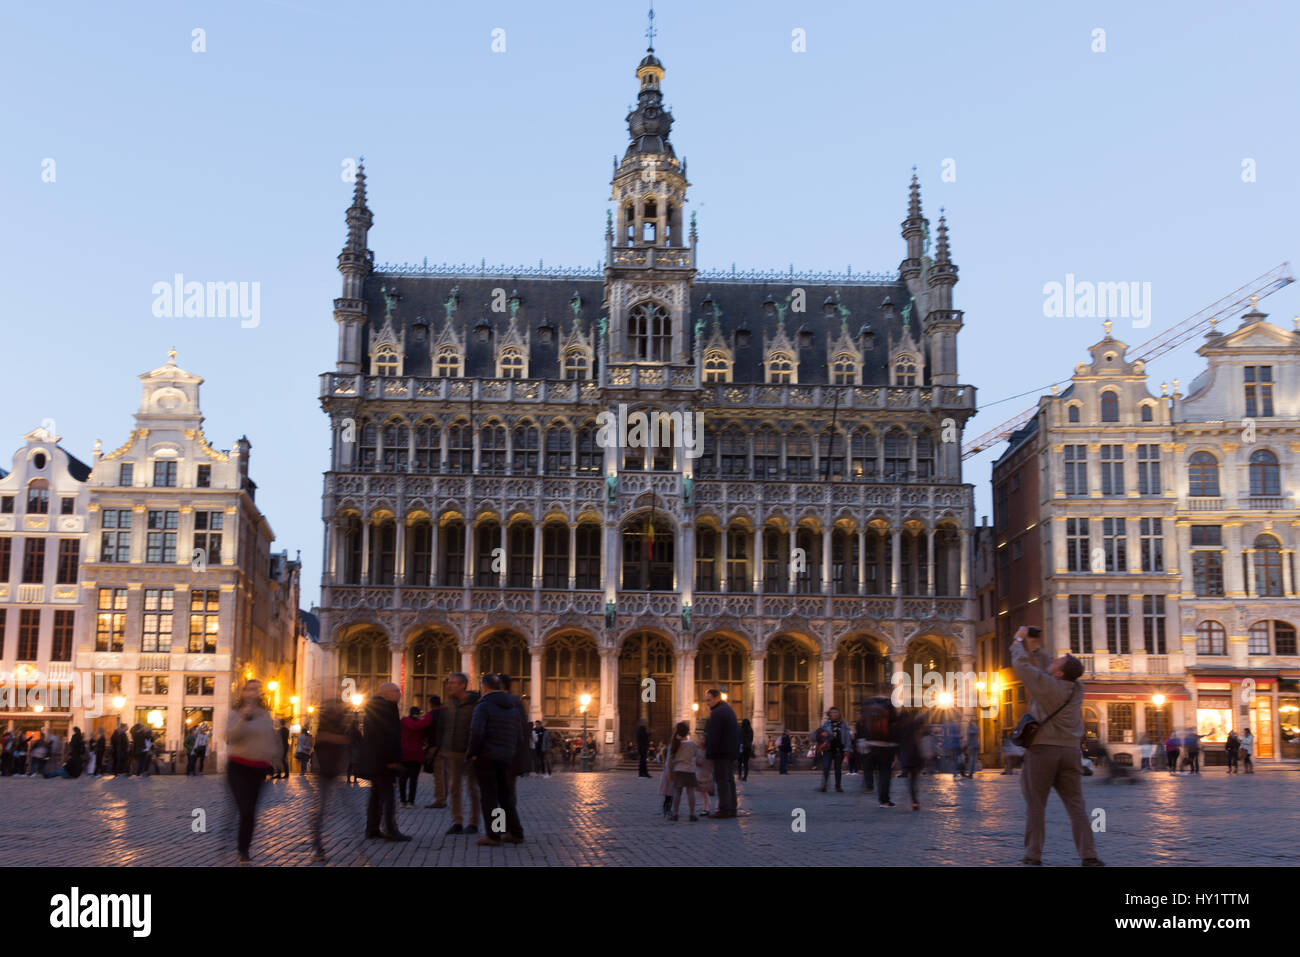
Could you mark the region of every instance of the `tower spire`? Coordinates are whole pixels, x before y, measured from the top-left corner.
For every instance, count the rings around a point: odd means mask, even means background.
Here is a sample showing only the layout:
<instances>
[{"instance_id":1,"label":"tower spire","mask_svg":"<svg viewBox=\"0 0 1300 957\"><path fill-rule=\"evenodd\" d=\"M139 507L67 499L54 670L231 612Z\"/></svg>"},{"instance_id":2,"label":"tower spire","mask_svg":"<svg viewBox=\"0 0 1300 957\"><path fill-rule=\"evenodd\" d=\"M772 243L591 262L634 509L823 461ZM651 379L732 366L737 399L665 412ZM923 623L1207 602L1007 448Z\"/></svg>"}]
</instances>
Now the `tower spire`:
<instances>
[{"instance_id":1,"label":"tower spire","mask_svg":"<svg viewBox=\"0 0 1300 957\"><path fill-rule=\"evenodd\" d=\"M902 222L902 236L907 242L907 255L900 265L900 276L905 280L920 279L922 258L929 225L922 212L919 182L914 165L910 186L907 218Z\"/></svg>"},{"instance_id":2,"label":"tower spire","mask_svg":"<svg viewBox=\"0 0 1300 957\"><path fill-rule=\"evenodd\" d=\"M645 34L648 40L648 52L653 52L654 48L654 38L657 34L654 24L655 13L653 7L653 0L649 3L648 22L648 27Z\"/></svg>"}]
</instances>

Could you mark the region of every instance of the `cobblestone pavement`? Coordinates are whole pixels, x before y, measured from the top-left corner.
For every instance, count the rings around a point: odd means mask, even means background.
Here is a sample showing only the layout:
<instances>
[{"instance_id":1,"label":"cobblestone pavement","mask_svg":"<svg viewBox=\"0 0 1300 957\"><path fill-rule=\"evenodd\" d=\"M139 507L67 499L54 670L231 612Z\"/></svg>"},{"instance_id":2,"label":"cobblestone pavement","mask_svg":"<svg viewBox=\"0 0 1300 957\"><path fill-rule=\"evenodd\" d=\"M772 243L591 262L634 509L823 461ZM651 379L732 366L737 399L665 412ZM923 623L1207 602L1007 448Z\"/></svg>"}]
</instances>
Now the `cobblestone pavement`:
<instances>
[{"instance_id":1,"label":"cobblestone pavement","mask_svg":"<svg viewBox=\"0 0 1300 957\"><path fill-rule=\"evenodd\" d=\"M922 778L921 812L910 811L904 780L894 780L896 809L881 809L856 776L844 778L844 793L817 793L820 777L801 771L783 777L766 770L739 784L741 817L710 821L670 823L661 816L656 776L648 780L623 772L528 777L519 781L519 805L527 841L518 846L478 847L473 836L446 836L450 811L423 808L433 797L432 780L422 774L418 808L398 810L400 828L415 838L409 844L362 840L367 786L336 786L327 829L328 865L311 864L306 814L314 785L311 777L269 782L263 792L253 850L254 864L279 866L612 865L1011 865L1019 862L1024 831L1019 777L982 771L973 782L946 775ZM213 866L234 864L234 814L223 775L198 778L171 775L148 778L0 779L0 865L147 865ZM1136 786L1085 779L1087 807L1105 811L1106 831L1098 835L1099 852L1109 865L1300 865L1293 838L1299 824L1300 773L1265 769L1252 776L1207 772L1198 777L1145 773ZM1046 865L1077 865L1063 808L1055 797L1048 804ZM206 833L192 830L197 808L206 814ZM795 831L798 809L806 813L806 831Z\"/></svg>"}]
</instances>

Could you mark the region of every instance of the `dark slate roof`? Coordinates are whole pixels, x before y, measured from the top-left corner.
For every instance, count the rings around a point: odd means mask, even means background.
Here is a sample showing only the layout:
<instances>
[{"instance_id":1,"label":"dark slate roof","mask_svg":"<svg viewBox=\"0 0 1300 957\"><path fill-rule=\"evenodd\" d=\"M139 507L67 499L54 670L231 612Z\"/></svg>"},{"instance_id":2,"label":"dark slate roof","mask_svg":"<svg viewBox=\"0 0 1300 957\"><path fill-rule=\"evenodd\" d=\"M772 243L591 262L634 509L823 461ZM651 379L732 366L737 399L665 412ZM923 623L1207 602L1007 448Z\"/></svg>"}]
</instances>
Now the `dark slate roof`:
<instances>
[{"instance_id":1,"label":"dark slate roof","mask_svg":"<svg viewBox=\"0 0 1300 957\"><path fill-rule=\"evenodd\" d=\"M393 309L394 328L405 330L405 372L410 375L430 375L430 346L444 330L445 302L454 286L458 291L458 306L453 323L466 348L466 377L495 377L494 342L479 342L473 328L485 318L499 337L509 328L509 314L491 312L493 289L504 289L508 297L516 290L521 300L517 323L520 333L531 331L530 379L559 379L559 350L574 320L570 302L575 290L581 298L580 316L586 336L593 341L604 298L604 277L438 276L375 274L367 278L364 291L370 322L362 352L368 363L369 337L382 326L385 309L381 286L400 297ZM785 312L785 330L793 342L802 326L813 333L812 342L800 347L799 383L827 383L827 331L835 339L841 332L841 318L824 314L823 301L829 296L848 308L847 330L854 341L865 321L875 334L873 348L865 354L864 384L888 384L888 340L902 338L901 308L911 299L904 282L830 282L802 281L797 278L785 281L730 281L697 279L690 292L690 336L698 319L705 317L703 337L706 343L712 334L712 314L701 305L709 294L721 311L720 328L735 351L734 382L763 382L763 337L776 335L777 318L765 316L764 301L769 297L782 304L794 287L806 290L806 312ZM538 330L545 318L555 330L550 345L542 344ZM736 348L734 332L743 325L750 333L748 345ZM893 301L894 318L886 324L880 309L887 296ZM918 310L914 303L911 316L912 335L920 341Z\"/></svg>"},{"instance_id":2,"label":"dark slate roof","mask_svg":"<svg viewBox=\"0 0 1300 957\"><path fill-rule=\"evenodd\" d=\"M318 617L307 611L299 609L299 616L303 626L311 641L319 643L320 637L320 625Z\"/></svg>"},{"instance_id":3,"label":"dark slate roof","mask_svg":"<svg viewBox=\"0 0 1300 957\"><path fill-rule=\"evenodd\" d=\"M61 446L59 446L60 450L67 456L69 474L78 481L86 482L91 474L91 467L74 456Z\"/></svg>"}]
</instances>

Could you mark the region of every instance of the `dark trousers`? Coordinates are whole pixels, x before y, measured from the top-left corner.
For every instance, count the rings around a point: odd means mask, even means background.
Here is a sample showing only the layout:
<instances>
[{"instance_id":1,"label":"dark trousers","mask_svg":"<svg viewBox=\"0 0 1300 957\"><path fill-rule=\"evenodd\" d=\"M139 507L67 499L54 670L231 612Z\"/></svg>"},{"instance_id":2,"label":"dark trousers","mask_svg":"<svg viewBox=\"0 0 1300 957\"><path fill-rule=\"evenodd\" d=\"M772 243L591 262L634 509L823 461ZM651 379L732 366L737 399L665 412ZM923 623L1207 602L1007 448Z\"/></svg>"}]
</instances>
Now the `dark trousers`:
<instances>
[{"instance_id":1,"label":"dark trousers","mask_svg":"<svg viewBox=\"0 0 1300 957\"><path fill-rule=\"evenodd\" d=\"M638 749L638 775L644 777L649 777L648 766L648 751Z\"/></svg>"},{"instance_id":2,"label":"dark trousers","mask_svg":"<svg viewBox=\"0 0 1300 957\"><path fill-rule=\"evenodd\" d=\"M1170 749L1166 750L1168 769L1170 773L1177 773L1178 759L1180 753L1179 749Z\"/></svg>"},{"instance_id":3,"label":"dark trousers","mask_svg":"<svg viewBox=\"0 0 1300 957\"><path fill-rule=\"evenodd\" d=\"M418 783L418 779L422 766L422 761L402 761L403 769L399 782L399 792L400 800L404 803L414 803Z\"/></svg>"},{"instance_id":4,"label":"dark trousers","mask_svg":"<svg viewBox=\"0 0 1300 957\"><path fill-rule=\"evenodd\" d=\"M258 796L265 778L267 769L263 767L249 766L231 760L227 766L227 778L239 814L238 833L238 850L241 855L248 855L255 824L255 818Z\"/></svg>"},{"instance_id":5,"label":"dark trousers","mask_svg":"<svg viewBox=\"0 0 1300 957\"><path fill-rule=\"evenodd\" d=\"M384 832L391 834L398 834L395 817L395 797L394 790L395 778L393 772L386 769L371 778L371 788L367 806L367 837L381 832L381 818Z\"/></svg>"},{"instance_id":6,"label":"dark trousers","mask_svg":"<svg viewBox=\"0 0 1300 957\"><path fill-rule=\"evenodd\" d=\"M135 772L137 776L144 775L149 768L150 756L148 753L141 753L136 755L136 760L137 764Z\"/></svg>"},{"instance_id":7,"label":"dark trousers","mask_svg":"<svg viewBox=\"0 0 1300 957\"><path fill-rule=\"evenodd\" d=\"M1187 756L1190 772L1194 774L1199 773L1199 751L1188 751Z\"/></svg>"},{"instance_id":8,"label":"dark trousers","mask_svg":"<svg viewBox=\"0 0 1300 957\"><path fill-rule=\"evenodd\" d=\"M880 803L886 803L890 801L890 789L893 761L897 749L891 746L884 747L872 745L868 751L866 776L874 776L877 798Z\"/></svg>"},{"instance_id":9,"label":"dark trousers","mask_svg":"<svg viewBox=\"0 0 1300 957\"><path fill-rule=\"evenodd\" d=\"M534 767L535 773L550 775L551 769L548 752L539 748L534 751Z\"/></svg>"},{"instance_id":10,"label":"dark trousers","mask_svg":"<svg viewBox=\"0 0 1300 957\"><path fill-rule=\"evenodd\" d=\"M837 790L841 789L842 762L842 752L827 749L823 755L823 762L822 787L827 788L829 777L833 767L835 779L835 785Z\"/></svg>"},{"instance_id":11,"label":"dark trousers","mask_svg":"<svg viewBox=\"0 0 1300 957\"><path fill-rule=\"evenodd\" d=\"M735 758L713 758L712 763L719 813L730 814L735 814L737 810L737 795L734 777Z\"/></svg>"},{"instance_id":12,"label":"dark trousers","mask_svg":"<svg viewBox=\"0 0 1300 957\"><path fill-rule=\"evenodd\" d=\"M317 790L310 821L314 849L323 850L323 824L330 793L336 782L336 777L322 774L317 776Z\"/></svg>"},{"instance_id":13,"label":"dark trousers","mask_svg":"<svg viewBox=\"0 0 1300 957\"><path fill-rule=\"evenodd\" d=\"M923 769L919 766L916 766L903 769L908 779L910 797L913 804L919 805L918 788L919 780Z\"/></svg>"},{"instance_id":14,"label":"dark trousers","mask_svg":"<svg viewBox=\"0 0 1300 957\"><path fill-rule=\"evenodd\" d=\"M517 813L514 776L511 772L512 760L492 760L481 756L474 763L478 780L483 823L486 835L499 840L503 834L509 834L519 838L523 838L523 829ZM504 830L500 815L496 813L498 808L505 812Z\"/></svg>"},{"instance_id":15,"label":"dark trousers","mask_svg":"<svg viewBox=\"0 0 1300 957\"><path fill-rule=\"evenodd\" d=\"M738 773L741 780L747 780L748 776L750 758L748 751L742 751L738 760Z\"/></svg>"},{"instance_id":16,"label":"dark trousers","mask_svg":"<svg viewBox=\"0 0 1300 957\"><path fill-rule=\"evenodd\" d=\"M193 753L196 759L196 773L200 774L204 773L205 758L207 750L207 746L201 746L195 748Z\"/></svg>"},{"instance_id":17,"label":"dark trousers","mask_svg":"<svg viewBox=\"0 0 1300 957\"><path fill-rule=\"evenodd\" d=\"M779 774L788 774L789 752L779 752Z\"/></svg>"},{"instance_id":18,"label":"dark trousers","mask_svg":"<svg viewBox=\"0 0 1300 957\"><path fill-rule=\"evenodd\" d=\"M187 776L193 775L195 770L196 755L194 751L187 752L186 773Z\"/></svg>"}]
</instances>

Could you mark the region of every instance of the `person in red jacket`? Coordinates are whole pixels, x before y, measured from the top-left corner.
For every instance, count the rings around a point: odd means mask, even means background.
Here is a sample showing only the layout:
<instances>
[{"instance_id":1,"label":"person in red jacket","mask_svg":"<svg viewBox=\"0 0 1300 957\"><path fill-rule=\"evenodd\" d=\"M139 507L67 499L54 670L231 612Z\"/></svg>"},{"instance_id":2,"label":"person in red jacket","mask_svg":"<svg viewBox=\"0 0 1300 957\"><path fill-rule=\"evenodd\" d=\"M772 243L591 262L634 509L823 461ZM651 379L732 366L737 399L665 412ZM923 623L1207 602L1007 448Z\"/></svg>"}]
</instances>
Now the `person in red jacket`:
<instances>
[{"instance_id":1,"label":"person in red jacket","mask_svg":"<svg viewBox=\"0 0 1300 957\"><path fill-rule=\"evenodd\" d=\"M432 710L421 716L419 707L411 707L408 716L401 720L402 755L403 770L400 776L399 787L400 806L405 807L414 807L418 777L424 761L426 732L436 713Z\"/></svg>"}]
</instances>

